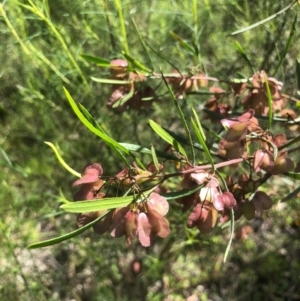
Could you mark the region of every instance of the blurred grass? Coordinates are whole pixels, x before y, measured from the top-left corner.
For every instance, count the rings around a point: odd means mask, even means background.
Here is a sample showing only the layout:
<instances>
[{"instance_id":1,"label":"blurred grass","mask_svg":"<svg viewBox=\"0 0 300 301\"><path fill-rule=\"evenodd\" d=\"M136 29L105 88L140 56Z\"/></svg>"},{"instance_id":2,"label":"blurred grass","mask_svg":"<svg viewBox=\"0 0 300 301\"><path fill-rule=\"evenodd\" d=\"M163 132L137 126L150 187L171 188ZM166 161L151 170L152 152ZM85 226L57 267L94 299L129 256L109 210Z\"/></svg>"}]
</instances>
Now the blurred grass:
<instances>
[{"instance_id":1,"label":"blurred grass","mask_svg":"<svg viewBox=\"0 0 300 301\"><path fill-rule=\"evenodd\" d=\"M280 204L267 214L262 229L256 220L250 224L257 232L244 241L234 241L227 265L222 265L222 259L228 238L227 230L210 236L200 236L197 231L186 230L182 225L184 218L175 203L171 215L172 235L169 239L160 241L148 250L143 249L136 244L128 248L122 240L112 240L108 236L98 237L90 231L75 239L50 248L31 251L24 249L29 243L72 231L75 226L75 215L57 215L59 202L56 197L62 192L71 199L70 184L75 178L61 168L53 153L44 141L57 143L66 162L78 172L87 162L101 162L105 175L113 175L122 167L106 146L85 129L75 117L63 93L64 85L75 100L83 104L115 140L125 142L140 143L148 147L152 143L163 149L164 144L152 134L145 121L152 119L170 129L177 124L176 111L167 100L144 112L127 111L122 115L115 114L105 108L110 90L107 86L92 82L91 77L108 77L108 71L86 62L80 55L87 54L108 59L119 57L122 50L151 67L139 34L145 42L154 68L169 72L174 69L162 57L167 59L180 70L197 65L211 76L227 79L238 72L250 77L250 67L234 46L238 41L255 70L264 69L270 76L277 71L278 64L285 50L298 6L255 29L233 37L230 33L268 17L288 5L289 1L212 1L116 1L101 0L89 1L69 1L26 0L20 1L3 1L0 5L0 63L0 115L1 121L0 144L1 183L0 198L0 245L0 300L184 300L193 295L201 300L299 300L299 224L299 200L293 200L285 206ZM286 92L296 95L295 61L299 56L297 23L293 41L277 75L278 79L284 81ZM192 106L202 105L208 96L192 96L182 109L190 114ZM170 35L171 31L191 45L196 45L198 55L193 55ZM141 263L141 272L136 274L131 270L133 261ZM298 183L289 183L287 189L296 187Z\"/></svg>"}]
</instances>

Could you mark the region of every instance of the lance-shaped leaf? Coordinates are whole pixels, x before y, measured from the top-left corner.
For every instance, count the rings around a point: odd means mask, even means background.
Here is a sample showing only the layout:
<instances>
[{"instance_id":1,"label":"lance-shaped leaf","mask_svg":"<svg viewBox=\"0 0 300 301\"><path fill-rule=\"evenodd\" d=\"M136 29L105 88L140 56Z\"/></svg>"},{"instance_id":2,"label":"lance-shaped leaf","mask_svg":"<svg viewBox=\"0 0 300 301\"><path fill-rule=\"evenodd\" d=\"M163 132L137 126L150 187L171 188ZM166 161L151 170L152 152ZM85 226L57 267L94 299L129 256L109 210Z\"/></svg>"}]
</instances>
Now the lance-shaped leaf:
<instances>
[{"instance_id":1,"label":"lance-shaped leaf","mask_svg":"<svg viewBox=\"0 0 300 301\"><path fill-rule=\"evenodd\" d=\"M250 30L267 22L273 19L279 15L283 13L287 10L291 8L297 1L294 1L287 6L281 10L274 14L260 21L249 26L236 31L232 33L231 34L231 35L235 35Z\"/></svg>"},{"instance_id":2,"label":"lance-shaped leaf","mask_svg":"<svg viewBox=\"0 0 300 301\"><path fill-rule=\"evenodd\" d=\"M76 236L82 233L94 225L107 215L111 211L109 211L104 214L93 221L78 229L67 234L62 235L58 237L35 243L29 245L27 248L32 249L36 248L40 248L49 246L54 245L67 240Z\"/></svg>"},{"instance_id":3,"label":"lance-shaped leaf","mask_svg":"<svg viewBox=\"0 0 300 301\"><path fill-rule=\"evenodd\" d=\"M146 72L151 73L151 70L147 67L138 61L131 57L128 53L124 52L122 52L122 53L128 62L129 62L134 66L141 70Z\"/></svg>"},{"instance_id":4,"label":"lance-shaped leaf","mask_svg":"<svg viewBox=\"0 0 300 301\"><path fill-rule=\"evenodd\" d=\"M123 80L111 79L107 79L101 78L91 77L92 80L96 82L107 84L113 84L120 85L129 84L133 82L130 80Z\"/></svg>"},{"instance_id":5,"label":"lance-shaped leaf","mask_svg":"<svg viewBox=\"0 0 300 301\"><path fill-rule=\"evenodd\" d=\"M72 174L76 176L77 177L81 177L81 174L77 172L68 165L63 159L59 153L57 149L53 144L49 142L45 142L45 144L46 144L51 147L51 148L54 152L58 160L62 166Z\"/></svg>"},{"instance_id":6,"label":"lance-shaped leaf","mask_svg":"<svg viewBox=\"0 0 300 301\"><path fill-rule=\"evenodd\" d=\"M171 145L178 151L186 158L187 158L187 155L185 151L178 141L169 134L158 124L152 120L149 120L149 123L151 127L156 133L158 135L165 141L169 144Z\"/></svg>"},{"instance_id":7,"label":"lance-shaped leaf","mask_svg":"<svg viewBox=\"0 0 300 301\"><path fill-rule=\"evenodd\" d=\"M88 120L80 110L66 88L64 88L64 91L67 98L74 112L82 123L92 132L101 138L107 145L115 147L121 151L126 152L124 153L129 154L129 151L113 139L108 136L105 134L91 123Z\"/></svg>"},{"instance_id":8,"label":"lance-shaped leaf","mask_svg":"<svg viewBox=\"0 0 300 301\"><path fill-rule=\"evenodd\" d=\"M127 143L118 143L127 149L129 151L152 155L152 150L149 149L140 145ZM168 159L175 161L180 161L177 157L171 154L157 150L155 150L157 157Z\"/></svg>"},{"instance_id":9,"label":"lance-shaped leaf","mask_svg":"<svg viewBox=\"0 0 300 301\"><path fill-rule=\"evenodd\" d=\"M62 209L68 212L79 213L98 211L115 208L124 207L130 204L133 200L133 196L126 196L124 197L106 198L98 200L80 201L67 203L60 206Z\"/></svg>"},{"instance_id":10,"label":"lance-shaped leaf","mask_svg":"<svg viewBox=\"0 0 300 301\"><path fill-rule=\"evenodd\" d=\"M100 67L110 67L110 61L100 58L89 55L82 54L81 57L85 59L86 61L91 62L96 64Z\"/></svg>"},{"instance_id":11,"label":"lance-shaped leaf","mask_svg":"<svg viewBox=\"0 0 300 301\"><path fill-rule=\"evenodd\" d=\"M195 117L196 123L192 118L192 125L193 127L200 144L202 147L204 151L206 156L210 163L211 163L213 172L214 172L214 162L211 155L209 150L205 142L206 138L196 111L193 108L193 112Z\"/></svg>"}]
</instances>

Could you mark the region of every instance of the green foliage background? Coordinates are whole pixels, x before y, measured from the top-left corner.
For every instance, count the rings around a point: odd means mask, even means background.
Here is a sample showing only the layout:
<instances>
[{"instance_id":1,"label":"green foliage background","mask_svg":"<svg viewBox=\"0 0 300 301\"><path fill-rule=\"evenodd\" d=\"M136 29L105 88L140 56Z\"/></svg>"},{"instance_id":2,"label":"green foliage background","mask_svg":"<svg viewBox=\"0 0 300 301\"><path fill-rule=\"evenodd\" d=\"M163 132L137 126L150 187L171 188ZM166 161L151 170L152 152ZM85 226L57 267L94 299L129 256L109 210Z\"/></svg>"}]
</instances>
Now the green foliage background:
<instances>
[{"instance_id":1,"label":"green foliage background","mask_svg":"<svg viewBox=\"0 0 300 301\"><path fill-rule=\"evenodd\" d=\"M251 1L217 0L181 1L169 0L111 1L107 0L79 1L13 0L0 2L0 118L1 122L0 141L1 186L0 193L0 300L187 300L284 300L300 300L299 229L299 203L297 199L278 205L265 215L263 225L258 219L251 224L257 231L244 241L235 241L228 262L222 263L228 235L225 230L206 236L184 228L184 217L175 203L171 217L172 237L158 242L150 249L144 249L137 244L127 247L122 239L116 241L108 236L99 237L90 230L79 237L52 247L38 250L27 250L26 246L33 242L75 230L75 215L63 214L59 209L59 195L72 196L70 185L75 178L61 168L50 148L43 141L50 141L58 145L65 160L79 172L87 162L101 162L105 175L113 175L123 167L106 146L85 129L72 112L63 93L63 86L67 87L75 100L83 104L116 141L136 143L149 147L150 142L163 149L163 143L153 135L146 123L149 118L169 128L177 125L176 110L170 108L171 100L165 100L148 111L139 112L128 111L121 115L109 111L105 106L110 94L110 88L92 81L91 77L109 77L109 71L89 63L82 58L81 53L109 59L119 57L122 50L128 48L130 55L148 66L152 62L155 70L173 71L166 59L181 70L199 64L211 75L225 80L239 72L247 76L252 76L252 70L235 47L235 41L241 45L255 71L264 69L269 75L273 75L284 52L294 19L299 10L298 5L259 27L235 36L229 36L232 32L266 18L290 4L290 1ZM295 96L297 87L295 62L299 55L299 25L297 21L293 41L276 75L285 84L285 91ZM189 43L198 46L199 56L193 55L172 38L170 30ZM197 96L188 98L182 109L190 114L192 106L201 106L208 96ZM140 41L133 20L148 47L151 62ZM285 180L286 193L299 185L296 181ZM141 273L135 274L132 270L132 262L138 260L141 264ZM274 188L282 179L271 184Z\"/></svg>"}]
</instances>

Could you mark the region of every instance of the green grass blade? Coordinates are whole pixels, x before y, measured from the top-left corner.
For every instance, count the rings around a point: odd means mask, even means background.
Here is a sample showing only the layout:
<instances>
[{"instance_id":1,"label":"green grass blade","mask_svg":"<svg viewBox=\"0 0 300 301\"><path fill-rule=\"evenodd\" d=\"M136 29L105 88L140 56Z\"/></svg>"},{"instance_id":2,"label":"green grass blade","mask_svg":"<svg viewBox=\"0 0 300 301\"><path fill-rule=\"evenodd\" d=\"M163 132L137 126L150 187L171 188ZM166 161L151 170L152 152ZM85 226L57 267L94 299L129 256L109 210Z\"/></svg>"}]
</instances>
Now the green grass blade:
<instances>
[{"instance_id":1,"label":"green grass blade","mask_svg":"<svg viewBox=\"0 0 300 301\"><path fill-rule=\"evenodd\" d=\"M129 53L129 48L127 38L127 36L125 22L123 15L122 7L121 3L122 4L121 0L114 0L114 1L117 11L119 19L120 31L120 39L124 49L126 53Z\"/></svg>"},{"instance_id":2,"label":"green grass blade","mask_svg":"<svg viewBox=\"0 0 300 301\"><path fill-rule=\"evenodd\" d=\"M72 202L65 204L61 205L60 208L67 212L76 213L84 213L88 212L99 211L108 209L112 209L122 207L124 207L128 205L132 202L134 197L132 196L127 196L123 197L107 198L97 200L87 201L80 201Z\"/></svg>"},{"instance_id":3,"label":"green grass blade","mask_svg":"<svg viewBox=\"0 0 300 301\"><path fill-rule=\"evenodd\" d=\"M235 225L234 216L234 212L232 208L230 211L231 223L231 227L230 238L225 252L223 262L225 263L227 259L230 249L234 235L234 229Z\"/></svg>"},{"instance_id":4,"label":"green grass blade","mask_svg":"<svg viewBox=\"0 0 300 301\"><path fill-rule=\"evenodd\" d=\"M297 16L298 15L296 15L292 24L292 26L290 31L289 38L288 39L282 55L281 54L280 60L275 70L274 75L275 76L282 65L284 60L285 60L287 54L292 44L292 41L296 30Z\"/></svg>"},{"instance_id":5,"label":"green grass blade","mask_svg":"<svg viewBox=\"0 0 300 301\"><path fill-rule=\"evenodd\" d=\"M186 158L187 158L187 155L184 149L175 138L174 138L169 134L158 124L152 120L149 120L149 123L151 127L156 133L159 136L165 141L169 144L171 145L178 151Z\"/></svg>"},{"instance_id":6,"label":"green grass blade","mask_svg":"<svg viewBox=\"0 0 300 301\"><path fill-rule=\"evenodd\" d=\"M145 55L146 54L148 61L151 66L152 71L154 70L154 66L150 55L147 47L145 42L144 41L144 40L141 35L136 23L133 17L132 20L133 23L137 33L140 41L144 50Z\"/></svg>"},{"instance_id":7,"label":"green grass blade","mask_svg":"<svg viewBox=\"0 0 300 301\"><path fill-rule=\"evenodd\" d=\"M62 235L58 237L43 241L31 244L26 248L32 249L45 247L49 246L54 245L72 238L76 236L77 236L85 231L90 228L99 221L106 216L109 212L107 212L93 221L82 227L78 229L67 234Z\"/></svg>"},{"instance_id":8,"label":"green grass blade","mask_svg":"<svg viewBox=\"0 0 300 301\"><path fill-rule=\"evenodd\" d=\"M297 1L294 1L286 7L278 12L270 16L269 17L262 20L249 26L236 31L230 34L230 35L234 35L245 32L246 31L250 30L263 24L273 19L279 15L283 13L287 10L291 8Z\"/></svg>"},{"instance_id":9,"label":"green grass blade","mask_svg":"<svg viewBox=\"0 0 300 301\"><path fill-rule=\"evenodd\" d=\"M246 62L249 67L250 68L252 73L253 73L254 75L255 71L252 65L250 60L248 58L241 45L236 41L234 42L235 46L235 47L237 50L241 55Z\"/></svg>"},{"instance_id":10,"label":"green grass blade","mask_svg":"<svg viewBox=\"0 0 300 301\"><path fill-rule=\"evenodd\" d=\"M68 171L72 174L75 175L75 176L80 178L81 176L81 174L77 172L68 165L63 159L59 153L56 147L50 142L45 142L45 144L46 144L51 147L51 148L54 152L60 164Z\"/></svg>"}]
</instances>

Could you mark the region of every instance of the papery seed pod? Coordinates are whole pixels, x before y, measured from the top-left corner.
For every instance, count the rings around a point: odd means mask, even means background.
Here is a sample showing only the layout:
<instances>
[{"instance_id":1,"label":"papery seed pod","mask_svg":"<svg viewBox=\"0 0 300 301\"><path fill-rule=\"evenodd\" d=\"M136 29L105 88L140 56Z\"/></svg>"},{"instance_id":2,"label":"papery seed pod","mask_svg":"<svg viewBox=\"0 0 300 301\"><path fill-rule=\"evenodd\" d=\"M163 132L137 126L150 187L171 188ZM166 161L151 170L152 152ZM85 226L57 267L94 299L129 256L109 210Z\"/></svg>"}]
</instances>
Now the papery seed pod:
<instances>
[{"instance_id":1,"label":"papery seed pod","mask_svg":"<svg viewBox=\"0 0 300 301\"><path fill-rule=\"evenodd\" d=\"M217 220L218 213L213 206L212 203L205 202L202 209L200 217L197 221L196 224L197 228L199 229L201 233L207 233L209 232L215 227Z\"/></svg>"},{"instance_id":2,"label":"papery seed pod","mask_svg":"<svg viewBox=\"0 0 300 301\"><path fill-rule=\"evenodd\" d=\"M158 194L154 192L152 192L149 197L147 201L147 205L149 209L157 211L161 216L165 216L168 213L169 209L169 204L167 200L165 198Z\"/></svg>"},{"instance_id":3,"label":"papery seed pod","mask_svg":"<svg viewBox=\"0 0 300 301\"><path fill-rule=\"evenodd\" d=\"M265 192L261 191L257 191L254 196L252 201L258 202L262 204L263 211L264 210L268 210L272 207L273 203L271 197L266 194Z\"/></svg>"},{"instance_id":4,"label":"papery seed pod","mask_svg":"<svg viewBox=\"0 0 300 301\"><path fill-rule=\"evenodd\" d=\"M225 193L219 194L215 197L214 196L213 202L214 208L219 211L223 211L225 209L231 209L235 207L237 203L232 193L227 191Z\"/></svg>"},{"instance_id":5,"label":"papery seed pod","mask_svg":"<svg viewBox=\"0 0 300 301\"><path fill-rule=\"evenodd\" d=\"M119 208L114 210L114 214L113 215L111 224L110 228L110 232L111 236L116 237L120 237L126 234L126 224L127 222L126 215L130 210L130 208L128 207L122 207L124 208Z\"/></svg>"},{"instance_id":6,"label":"papery seed pod","mask_svg":"<svg viewBox=\"0 0 300 301\"><path fill-rule=\"evenodd\" d=\"M102 166L101 165L97 163L92 163L94 164L87 165L84 169L82 175L82 177L78 180L74 182L72 186L75 186L88 183L93 183L99 180L99 179L103 172Z\"/></svg>"},{"instance_id":7,"label":"papery seed pod","mask_svg":"<svg viewBox=\"0 0 300 301\"><path fill-rule=\"evenodd\" d=\"M126 217L126 225L125 229L126 233L126 240L127 244L131 244L136 236L137 236L138 226L138 213L135 211L130 210L130 211L127 212Z\"/></svg>"},{"instance_id":8,"label":"papery seed pod","mask_svg":"<svg viewBox=\"0 0 300 301\"><path fill-rule=\"evenodd\" d=\"M202 208L203 204L197 204L193 209L188 218L187 223L187 227L190 228L194 227L196 224L196 223L200 217L202 212Z\"/></svg>"},{"instance_id":9,"label":"papery seed pod","mask_svg":"<svg viewBox=\"0 0 300 301\"><path fill-rule=\"evenodd\" d=\"M274 160L273 156L271 152L266 150L257 150L254 155L253 167L255 172L259 172L261 168L262 169L268 172L271 172L274 167Z\"/></svg>"},{"instance_id":10,"label":"papery seed pod","mask_svg":"<svg viewBox=\"0 0 300 301\"><path fill-rule=\"evenodd\" d=\"M117 78L123 78L127 75L127 71L128 63L126 60L120 59L115 59L110 62L111 72L112 77Z\"/></svg>"},{"instance_id":11,"label":"papery seed pod","mask_svg":"<svg viewBox=\"0 0 300 301\"><path fill-rule=\"evenodd\" d=\"M148 218L149 221L152 227L151 231L158 236L163 238L167 237L170 233L170 230L168 221L156 211L154 210L149 210L147 214Z\"/></svg>"},{"instance_id":12,"label":"papery seed pod","mask_svg":"<svg viewBox=\"0 0 300 301\"><path fill-rule=\"evenodd\" d=\"M151 235L151 231L152 227L150 223L147 215L143 212L142 212L138 215L137 222L138 224L137 229L138 237L141 244L141 245L145 247L149 247L151 244L152 239L153 235Z\"/></svg>"},{"instance_id":13,"label":"papery seed pod","mask_svg":"<svg viewBox=\"0 0 300 301\"><path fill-rule=\"evenodd\" d=\"M273 175L276 175L285 173L290 171L294 168L294 164L292 160L291 159L286 157L283 155L278 155L274 163L274 168L269 172Z\"/></svg>"},{"instance_id":14,"label":"papery seed pod","mask_svg":"<svg viewBox=\"0 0 300 301\"><path fill-rule=\"evenodd\" d=\"M110 228L112 220L113 212L114 211L110 211L107 215L95 224L93 226L94 232L100 235L106 232ZM98 216L100 216L107 212L107 210L103 210L105 211L98 211Z\"/></svg>"}]
</instances>

